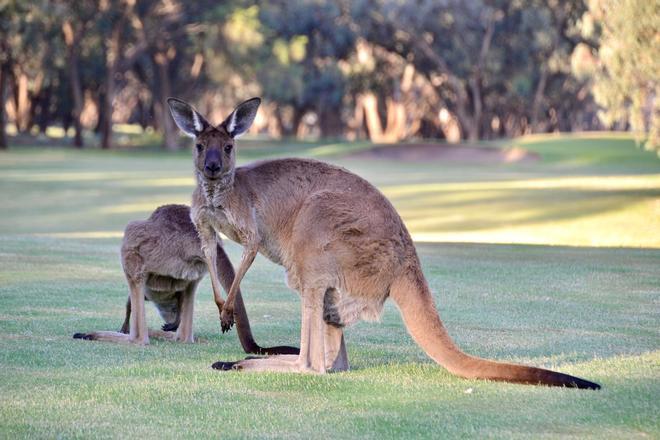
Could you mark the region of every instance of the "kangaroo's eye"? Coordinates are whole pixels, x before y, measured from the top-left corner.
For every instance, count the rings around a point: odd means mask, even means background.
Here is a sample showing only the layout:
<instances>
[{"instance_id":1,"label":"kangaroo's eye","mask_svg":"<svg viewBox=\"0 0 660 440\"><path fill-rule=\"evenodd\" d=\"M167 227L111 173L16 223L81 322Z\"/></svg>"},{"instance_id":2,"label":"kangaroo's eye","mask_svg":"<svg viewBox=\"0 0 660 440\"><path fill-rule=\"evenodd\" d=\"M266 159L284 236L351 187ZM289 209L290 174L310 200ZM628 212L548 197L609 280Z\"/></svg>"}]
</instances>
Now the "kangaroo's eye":
<instances>
[{"instance_id":1,"label":"kangaroo's eye","mask_svg":"<svg viewBox=\"0 0 660 440\"><path fill-rule=\"evenodd\" d=\"M229 144L228 144L226 145L225 145L224 149L225 153L229 154L229 152L230 154L233 148L233 145Z\"/></svg>"},{"instance_id":2,"label":"kangaroo's eye","mask_svg":"<svg viewBox=\"0 0 660 440\"><path fill-rule=\"evenodd\" d=\"M196 148L198 152L201 152L203 149L203 145L201 144L196 144Z\"/></svg>"}]
</instances>

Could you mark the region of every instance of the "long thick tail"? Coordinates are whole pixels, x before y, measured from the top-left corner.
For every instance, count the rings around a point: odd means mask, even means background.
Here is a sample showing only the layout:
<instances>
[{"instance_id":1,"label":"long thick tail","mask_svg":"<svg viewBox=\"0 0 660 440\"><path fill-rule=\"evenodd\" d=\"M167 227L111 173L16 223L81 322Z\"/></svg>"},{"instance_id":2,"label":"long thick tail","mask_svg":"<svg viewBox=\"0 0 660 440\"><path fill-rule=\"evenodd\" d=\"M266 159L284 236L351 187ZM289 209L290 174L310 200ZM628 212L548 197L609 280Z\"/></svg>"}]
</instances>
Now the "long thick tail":
<instances>
[{"instance_id":1,"label":"long thick tail","mask_svg":"<svg viewBox=\"0 0 660 440\"><path fill-rule=\"evenodd\" d=\"M234 301L234 315L238 337L244 351L250 354L270 355L281 354L299 354L299 350L297 347L287 346L262 347L257 344L252 334L249 321L240 290L239 289ZM235 273L232 265L228 257L221 246L217 245L217 263L219 276L224 289L228 291L235 277Z\"/></svg>"},{"instance_id":2,"label":"long thick tail","mask_svg":"<svg viewBox=\"0 0 660 440\"><path fill-rule=\"evenodd\" d=\"M452 373L461 377L502 381L516 383L538 385L561 386L585 389L600 389L600 385L586 380L565 374L539 368L493 361L472 356L463 352L455 345L441 321L428 285L419 268L412 268L403 276L396 280L391 289L391 296L400 310L407 328L412 337L429 356Z\"/></svg>"},{"instance_id":3,"label":"long thick tail","mask_svg":"<svg viewBox=\"0 0 660 440\"><path fill-rule=\"evenodd\" d=\"M257 344L253 337L247 313L242 298L241 292L238 291L234 301L234 315L238 337L243 348L246 353L265 355L288 354L299 354L299 350L297 347L287 346L262 347Z\"/></svg>"}]
</instances>

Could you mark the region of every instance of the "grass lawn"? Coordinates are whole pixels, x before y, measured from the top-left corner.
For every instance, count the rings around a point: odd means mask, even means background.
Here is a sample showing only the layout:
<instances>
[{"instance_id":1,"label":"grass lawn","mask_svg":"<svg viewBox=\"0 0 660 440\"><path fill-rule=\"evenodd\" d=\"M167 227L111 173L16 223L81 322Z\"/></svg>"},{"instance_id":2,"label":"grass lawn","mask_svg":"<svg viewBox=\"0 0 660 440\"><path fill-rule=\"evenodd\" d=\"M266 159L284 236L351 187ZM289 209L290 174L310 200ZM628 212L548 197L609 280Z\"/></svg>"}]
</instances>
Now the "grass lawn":
<instances>
[{"instance_id":1,"label":"grass lawn","mask_svg":"<svg viewBox=\"0 0 660 440\"><path fill-rule=\"evenodd\" d=\"M515 385L458 379L432 363L410 339L394 306L388 303L380 323L361 323L346 330L351 372L323 376L223 373L210 370L211 362L243 357L234 331L221 335L208 280L202 282L196 302L195 327L198 343L190 345L153 341L149 347L137 347L72 340L73 332L120 327L127 290L117 255L122 231L128 220L145 217L159 204L189 201L193 183L189 154L169 154L150 151L76 152L62 148L16 148L0 156L0 438L179 438L269 438L552 437L599 438L660 437L660 159L635 148L629 137L616 135L522 138L511 142L542 155L539 162L486 166L482 164L349 159L345 154L368 146L363 144L284 144L250 142L238 155L248 160L286 155L311 156L341 164L373 182L393 201L418 242L418 251L445 324L463 350L481 356L548 367L599 382L604 388L597 392ZM283 271L259 256L242 284L255 338L263 345L299 343L299 298L285 287ZM228 241L226 246L233 262L239 259L240 247ZM161 325L155 311L147 306L150 326Z\"/></svg>"}]
</instances>

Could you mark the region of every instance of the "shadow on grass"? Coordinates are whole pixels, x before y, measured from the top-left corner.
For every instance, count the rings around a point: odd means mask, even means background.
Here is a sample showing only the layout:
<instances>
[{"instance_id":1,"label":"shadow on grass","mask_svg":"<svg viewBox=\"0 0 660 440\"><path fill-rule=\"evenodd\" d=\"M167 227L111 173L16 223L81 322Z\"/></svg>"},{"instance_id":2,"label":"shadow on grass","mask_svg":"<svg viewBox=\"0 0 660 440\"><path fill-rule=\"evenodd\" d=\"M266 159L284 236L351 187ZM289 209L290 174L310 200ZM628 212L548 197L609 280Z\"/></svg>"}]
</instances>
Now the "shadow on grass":
<instances>
[{"instance_id":1,"label":"shadow on grass","mask_svg":"<svg viewBox=\"0 0 660 440\"><path fill-rule=\"evenodd\" d=\"M464 231L490 229L501 227L574 219L623 210L627 207L641 202L654 200L660 197L660 189L602 190L587 190L579 188L545 189L540 188L527 190L456 190L449 194L423 194L407 197L392 197L393 204L399 206L409 228L415 231Z\"/></svg>"}]
</instances>

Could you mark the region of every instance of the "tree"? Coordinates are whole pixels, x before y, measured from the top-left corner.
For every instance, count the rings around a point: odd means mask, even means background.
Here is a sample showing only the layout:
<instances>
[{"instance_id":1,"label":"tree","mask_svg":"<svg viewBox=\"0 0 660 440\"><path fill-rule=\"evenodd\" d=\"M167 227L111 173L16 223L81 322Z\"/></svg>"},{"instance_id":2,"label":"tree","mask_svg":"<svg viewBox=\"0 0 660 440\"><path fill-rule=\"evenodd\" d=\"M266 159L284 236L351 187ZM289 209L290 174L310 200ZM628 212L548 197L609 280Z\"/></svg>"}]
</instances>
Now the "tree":
<instances>
[{"instance_id":1,"label":"tree","mask_svg":"<svg viewBox=\"0 0 660 440\"><path fill-rule=\"evenodd\" d=\"M94 127L103 148L112 147L112 122L137 123L162 133L164 148L177 149L180 144L166 105L167 96L187 96L215 120L227 114L236 102L258 94L266 99L254 128L285 135L305 135L308 128L324 137L369 138L376 142L394 142L415 137L443 137L450 141L515 136L526 133L591 128L598 125L590 84L611 113L651 132L651 139L657 138L656 120L657 66L651 56L633 59L649 73L645 79L617 65L626 53L614 56L614 68L606 58L623 50L616 43L615 32L627 32L641 55L658 52L651 18L658 8L637 2L648 30L635 34L625 28L635 21L627 10L626 20L602 27L612 41L601 46L600 82L575 73L580 60L593 59L595 70L600 33L585 37L588 20L581 20L587 5L571 0L534 0L513 2L502 0L338 0L265 1L101 0L33 0L0 0L0 94L8 97L7 116L23 134L56 123L75 130L74 145L82 146L82 130ZM612 0L592 1L590 18L616 15ZM629 81L640 81L642 92L626 95ZM606 81L628 81L623 86L611 87ZM6 107L0 104L0 123Z\"/></svg>"},{"instance_id":2,"label":"tree","mask_svg":"<svg viewBox=\"0 0 660 440\"><path fill-rule=\"evenodd\" d=\"M5 101L5 93L8 74L8 69L6 69L5 64L0 61L0 149L7 149L8 145L6 135L6 125L4 105ZM0 42L0 52L4 52L4 42Z\"/></svg>"},{"instance_id":3,"label":"tree","mask_svg":"<svg viewBox=\"0 0 660 440\"><path fill-rule=\"evenodd\" d=\"M641 140L645 137L645 148L660 152L660 37L660 5L657 1L637 0L591 0L589 4L589 14L584 16L585 21L593 20L602 28L597 55L599 65L594 70L593 92L596 102L604 108L599 115L605 126L611 126L618 121L623 121L629 124Z\"/></svg>"},{"instance_id":4,"label":"tree","mask_svg":"<svg viewBox=\"0 0 660 440\"><path fill-rule=\"evenodd\" d=\"M66 49L66 73L70 90L70 96L72 100L72 118L75 131L73 145L79 148L83 147L82 129L83 129L81 120L84 103L84 93L85 87L81 64L89 64L96 61L89 56L82 58L83 49L89 49L89 38L84 42L84 36L93 33L90 25L94 24L99 8L94 0L80 0L75 2L68 2L64 1L59 4L59 21L61 25L62 38Z\"/></svg>"},{"instance_id":5,"label":"tree","mask_svg":"<svg viewBox=\"0 0 660 440\"><path fill-rule=\"evenodd\" d=\"M580 86L570 74L570 54L577 41L572 35L575 23L585 9L580 2L555 0L520 2L465 0L402 2L391 0L363 0L351 2L351 15L362 36L372 44L398 55L411 64L435 89L437 104L429 105L435 114L443 113L458 121L463 137L472 140L505 134L511 136L531 131L545 131L558 128L560 119L570 121L578 106L565 107L566 96ZM576 98L568 98L569 103L576 103ZM544 123L556 119L555 123Z\"/></svg>"},{"instance_id":6,"label":"tree","mask_svg":"<svg viewBox=\"0 0 660 440\"><path fill-rule=\"evenodd\" d=\"M29 5L15 0L0 3L0 144L0 148L7 149L5 107L7 90L10 85L13 93L14 118L17 128L25 130L27 114L29 116L28 99L28 79L26 75L21 75L20 80L16 78L16 72L19 68L22 61L30 58L34 55L33 48L39 34L33 31L34 27L40 25L40 19L35 23L28 23L26 16L31 9L37 9L41 4Z\"/></svg>"},{"instance_id":7,"label":"tree","mask_svg":"<svg viewBox=\"0 0 660 440\"><path fill-rule=\"evenodd\" d=\"M345 125L342 116L343 101L346 91L347 79L337 64L346 60L354 50L356 36L346 15L348 11L342 8L336 1L303 1L294 3L285 2L261 2L259 15L266 44L265 61L257 72L257 77L263 89L264 97L275 102L281 107L290 107L292 111L291 131L295 132L300 121L306 112L312 111L317 115L321 137L338 137L343 134Z\"/></svg>"}]
</instances>

